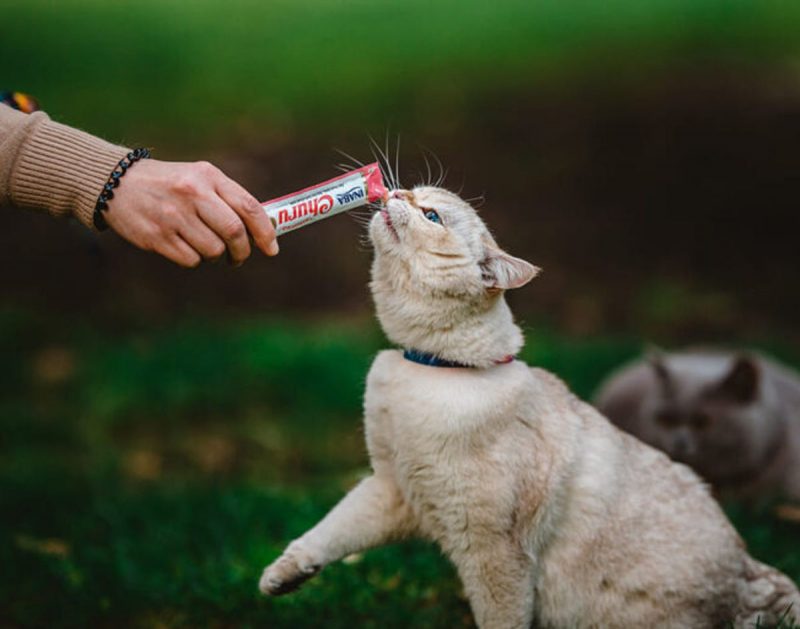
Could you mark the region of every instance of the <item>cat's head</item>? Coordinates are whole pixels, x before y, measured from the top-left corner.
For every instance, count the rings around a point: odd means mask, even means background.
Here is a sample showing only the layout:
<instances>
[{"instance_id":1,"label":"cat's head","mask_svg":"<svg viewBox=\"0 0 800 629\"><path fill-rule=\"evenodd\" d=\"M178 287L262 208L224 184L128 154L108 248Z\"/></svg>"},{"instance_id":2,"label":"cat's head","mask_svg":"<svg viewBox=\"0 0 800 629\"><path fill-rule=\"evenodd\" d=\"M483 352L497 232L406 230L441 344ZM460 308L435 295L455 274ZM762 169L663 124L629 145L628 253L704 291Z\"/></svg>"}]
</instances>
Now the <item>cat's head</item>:
<instances>
[{"instance_id":1,"label":"cat's head","mask_svg":"<svg viewBox=\"0 0 800 629\"><path fill-rule=\"evenodd\" d=\"M651 357L650 364L658 393L648 406L651 433L647 440L667 453L674 459L690 465L709 481L722 484L740 482L766 464L779 433L780 426L771 407L771 393L758 360L748 354L711 356L681 354Z\"/></svg>"},{"instance_id":2,"label":"cat's head","mask_svg":"<svg viewBox=\"0 0 800 629\"><path fill-rule=\"evenodd\" d=\"M522 335L515 325L502 297L503 291L524 286L540 271L528 262L512 256L500 249L473 207L454 193L438 187L421 186L408 190L395 190L391 192L384 209L374 215L369 226L369 234L375 250L371 286L380 322L390 339L401 346L432 353L442 358L479 366L487 366L497 359L516 354L522 344Z\"/></svg>"}]
</instances>

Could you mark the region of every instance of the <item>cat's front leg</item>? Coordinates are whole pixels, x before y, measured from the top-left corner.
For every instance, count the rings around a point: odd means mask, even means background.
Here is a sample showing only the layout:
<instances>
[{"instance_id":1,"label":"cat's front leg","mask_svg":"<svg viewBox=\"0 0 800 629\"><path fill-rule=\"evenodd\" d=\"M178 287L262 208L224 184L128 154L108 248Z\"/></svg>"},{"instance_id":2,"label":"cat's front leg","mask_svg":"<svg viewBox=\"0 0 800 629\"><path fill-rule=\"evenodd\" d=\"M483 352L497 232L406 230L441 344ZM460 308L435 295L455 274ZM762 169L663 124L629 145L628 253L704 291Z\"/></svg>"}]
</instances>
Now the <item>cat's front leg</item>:
<instances>
[{"instance_id":1,"label":"cat's front leg","mask_svg":"<svg viewBox=\"0 0 800 629\"><path fill-rule=\"evenodd\" d=\"M323 564L319 559L319 554L300 538L291 543L284 551L281 556L265 569L260 580L259 587L262 593L276 596L292 592L302 585L305 581L317 574L321 569Z\"/></svg>"},{"instance_id":2,"label":"cat's front leg","mask_svg":"<svg viewBox=\"0 0 800 629\"><path fill-rule=\"evenodd\" d=\"M389 478L371 476L360 483L349 493L313 528L289 545L282 555L264 570L259 586L263 594L278 595L291 592L317 573L326 565L355 552L407 537L412 534L416 526L414 515L393 480Z\"/></svg>"},{"instance_id":3,"label":"cat's front leg","mask_svg":"<svg viewBox=\"0 0 800 629\"><path fill-rule=\"evenodd\" d=\"M518 545L507 539L497 539L494 544L484 540L478 544L469 543L469 551L459 558L454 558L477 624L482 629L528 629L532 625L534 608L533 566L523 551Z\"/></svg>"}]
</instances>

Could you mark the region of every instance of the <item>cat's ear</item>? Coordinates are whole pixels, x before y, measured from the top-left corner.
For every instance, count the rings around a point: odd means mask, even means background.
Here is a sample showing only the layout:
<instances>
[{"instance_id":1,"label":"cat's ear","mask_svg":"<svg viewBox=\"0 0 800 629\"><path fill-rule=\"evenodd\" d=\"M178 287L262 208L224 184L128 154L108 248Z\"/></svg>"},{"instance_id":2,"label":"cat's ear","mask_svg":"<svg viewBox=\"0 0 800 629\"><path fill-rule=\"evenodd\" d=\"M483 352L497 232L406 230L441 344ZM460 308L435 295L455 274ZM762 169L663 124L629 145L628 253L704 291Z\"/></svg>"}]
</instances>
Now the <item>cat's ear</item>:
<instances>
[{"instance_id":1,"label":"cat's ear","mask_svg":"<svg viewBox=\"0 0 800 629\"><path fill-rule=\"evenodd\" d=\"M510 255L492 243L485 242L484 257L480 264L482 279L485 287L490 290L504 290L522 287L539 274L540 269L526 261Z\"/></svg>"},{"instance_id":2,"label":"cat's ear","mask_svg":"<svg viewBox=\"0 0 800 629\"><path fill-rule=\"evenodd\" d=\"M647 347L645 354L645 361L650 366L657 381L664 392L670 392L672 388L672 379L665 358L664 351L655 346Z\"/></svg>"},{"instance_id":3,"label":"cat's ear","mask_svg":"<svg viewBox=\"0 0 800 629\"><path fill-rule=\"evenodd\" d=\"M760 372L758 364L752 357L745 355L739 355L735 360L730 370L717 385L717 393L727 398L742 404L746 404L755 400L758 394L760 382Z\"/></svg>"}]
</instances>

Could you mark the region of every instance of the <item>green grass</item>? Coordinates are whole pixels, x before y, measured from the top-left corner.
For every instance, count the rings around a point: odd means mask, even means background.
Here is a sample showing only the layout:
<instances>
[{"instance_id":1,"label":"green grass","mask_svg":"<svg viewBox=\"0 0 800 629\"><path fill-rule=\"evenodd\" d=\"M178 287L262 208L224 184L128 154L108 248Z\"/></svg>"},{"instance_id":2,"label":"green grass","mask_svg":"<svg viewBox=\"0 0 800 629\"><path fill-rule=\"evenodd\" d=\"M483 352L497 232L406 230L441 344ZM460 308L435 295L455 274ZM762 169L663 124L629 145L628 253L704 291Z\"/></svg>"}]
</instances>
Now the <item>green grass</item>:
<instances>
[{"instance_id":1,"label":"green grass","mask_svg":"<svg viewBox=\"0 0 800 629\"><path fill-rule=\"evenodd\" d=\"M6 0L0 7L0 75L6 87L35 93L58 118L120 140L163 144L168 138L183 148L194 143L244 144L271 132L281 135L303 129L371 128L378 130L410 120L435 120L451 125L466 104L485 97L512 98L521 91L546 88L582 76L605 88L627 77L647 78L675 65L683 67L710 59L725 59L737 63L790 63L800 53L800 4L735 0L619 0L563 3L559 0L486 2L480 0L290 1L145 0L109 3L96 0Z\"/></svg>"},{"instance_id":2,"label":"green grass","mask_svg":"<svg viewBox=\"0 0 800 629\"><path fill-rule=\"evenodd\" d=\"M122 335L73 323L8 311L0 317L0 507L0 626L34 627L470 627L472 622L453 570L432 545L418 542L369 551L355 562L330 566L297 594L273 601L259 597L255 586L263 566L325 513L367 469L360 424L360 403L364 378L372 356L385 342L370 322L297 324L278 321L211 323L177 321L165 329L143 328ZM638 352L638 344L626 339L576 340L533 329L524 358L558 372L584 397L608 369ZM768 510L751 512L737 507L730 512L754 554L800 580L800 558L796 526L775 520Z\"/></svg>"}]
</instances>

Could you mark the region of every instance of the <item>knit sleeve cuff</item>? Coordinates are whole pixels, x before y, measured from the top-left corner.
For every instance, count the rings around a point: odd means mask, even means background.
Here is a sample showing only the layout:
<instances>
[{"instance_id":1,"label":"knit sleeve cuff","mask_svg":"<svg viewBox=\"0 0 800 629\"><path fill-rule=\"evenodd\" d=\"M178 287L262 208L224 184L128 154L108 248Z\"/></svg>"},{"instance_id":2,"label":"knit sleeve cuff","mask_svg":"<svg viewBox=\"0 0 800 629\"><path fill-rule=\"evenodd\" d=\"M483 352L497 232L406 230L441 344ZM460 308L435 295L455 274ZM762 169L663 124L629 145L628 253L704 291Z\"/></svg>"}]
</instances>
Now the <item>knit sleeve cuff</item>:
<instances>
[{"instance_id":1,"label":"knit sleeve cuff","mask_svg":"<svg viewBox=\"0 0 800 629\"><path fill-rule=\"evenodd\" d=\"M24 145L15 164L11 179L11 199L17 206L43 208L56 215L73 215L88 227L93 228L92 216L98 196L116 164L128 153L130 149L112 144L82 131L46 119L33 131L32 135Z\"/></svg>"}]
</instances>

